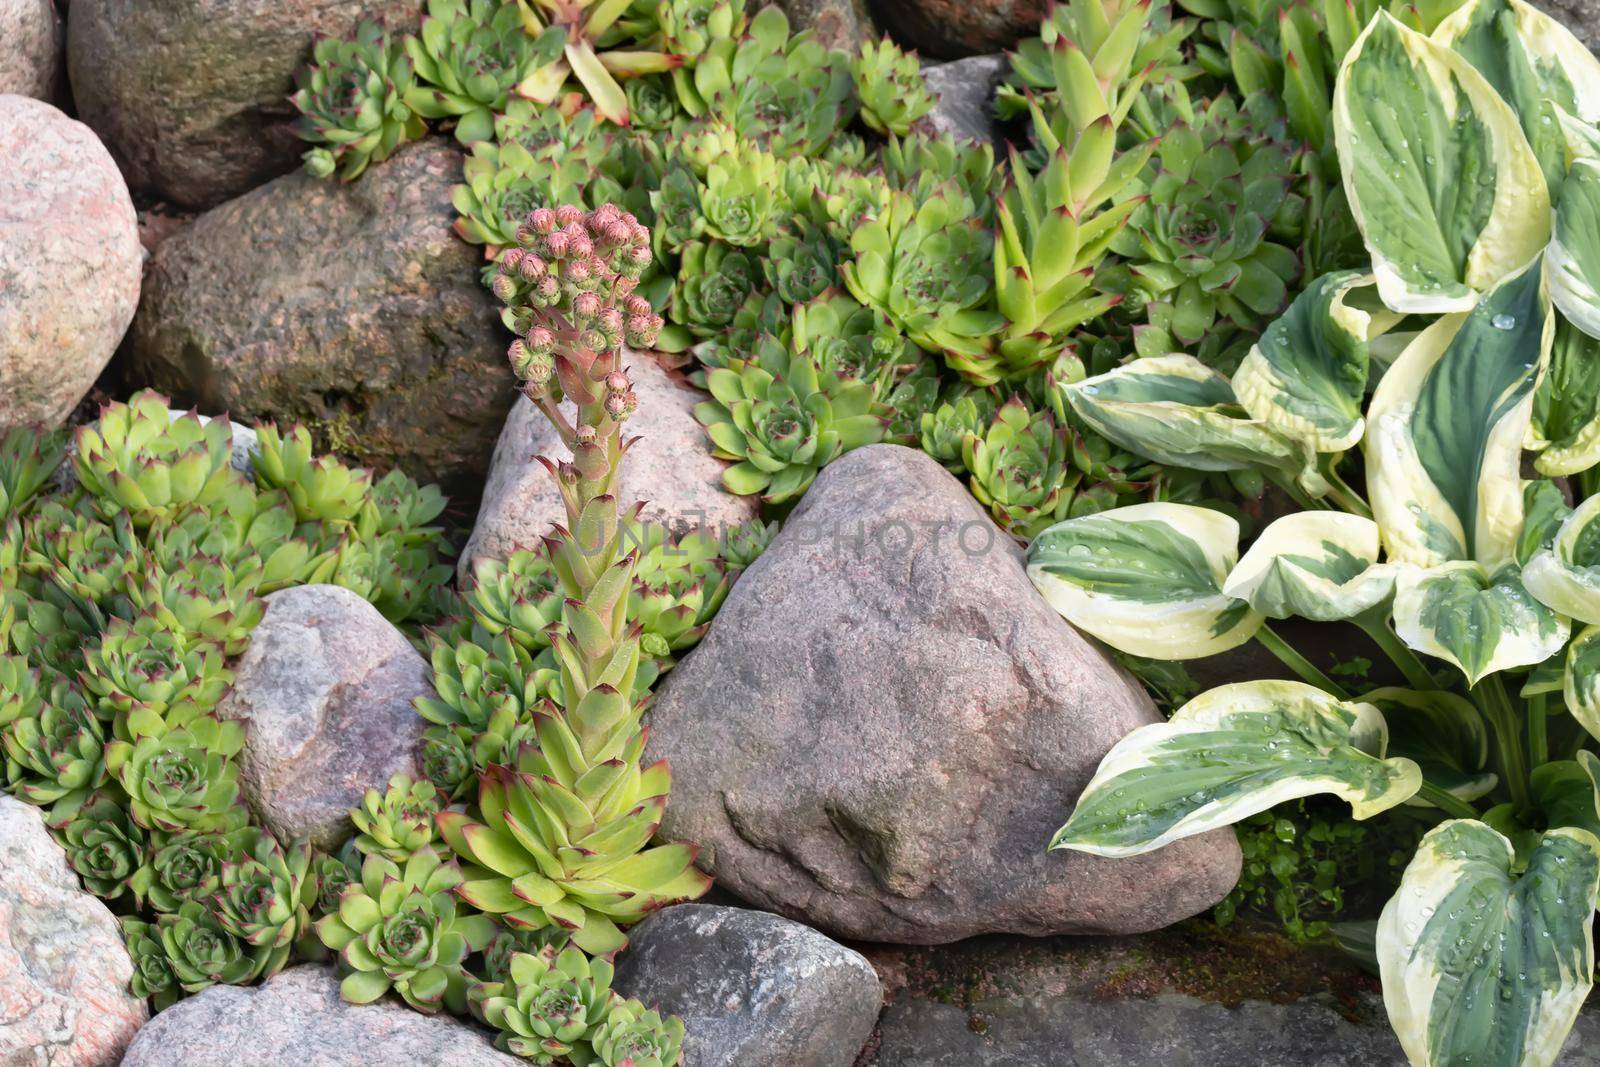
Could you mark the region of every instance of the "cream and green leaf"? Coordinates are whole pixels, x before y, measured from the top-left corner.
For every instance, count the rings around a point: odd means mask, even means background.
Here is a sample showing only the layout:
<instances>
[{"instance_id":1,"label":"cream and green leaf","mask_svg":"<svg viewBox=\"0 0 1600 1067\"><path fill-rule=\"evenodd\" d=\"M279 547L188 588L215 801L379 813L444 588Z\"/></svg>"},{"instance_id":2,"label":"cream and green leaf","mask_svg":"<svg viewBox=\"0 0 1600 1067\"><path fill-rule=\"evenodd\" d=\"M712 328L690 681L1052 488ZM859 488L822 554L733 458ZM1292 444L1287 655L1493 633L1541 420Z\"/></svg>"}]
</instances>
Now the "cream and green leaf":
<instances>
[{"instance_id":1,"label":"cream and green leaf","mask_svg":"<svg viewBox=\"0 0 1600 1067\"><path fill-rule=\"evenodd\" d=\"M1600 627L1590 626L1579 633L1568 648L1561 690L1566 708L1591 737L1600 738Z\"/></svg>"},{"instance_id":2,"label":"cream and green leaf","mask_svg":"<svg viewBox=\"0 0 1600 1067\"><path fill-rule=\"evenodd\" d=\"M1260 614L1276 619L1299 617L1320 621L1336 621L1352 618L1386 601L1393 594L1396 567L1379 563L1379 531L1375 521L1336 511L1308 511L1285 516L1268 525L1230 573L1223 585L1224 594L1247 602Z\"/></svg>"},{"instance_id":3,"label":"cream and green leaf","mask_svg":"<svg viewBox=\"0 0 1600 1067\"><path fill-rule=\"evenodd\" d=\"M1430 568L1404 568L1397 578L1393 613L1396 633L1411 649L1446 660L1461 669L1470 686L1495 672L1539 664L1562 650L1570 634L1570 621L1531 596L1515 567L1507 567L1492 575L1482 565L1469 561L1454 561Z\"/></svg>"},{"instance_id":4,"label":"cream and green leaf","mask_svg":"<svg viewBox=\"0 0 1600 1067\"><path fill-rule=\"evenodd\" d=\"M1316 470L1314 450L1304 442L1289 437L1265 423L1248 417L1227 378L1193 357L1176 353L1137 359L1104 374L1060 386L1064 396L1078 418L1101 436L1131 451L1170 466L1209 471L1257 470L1299 480L1313 496L1327 490Z\"/></svg>"},{"instance_id":5,"label":"cream and green leaf","mask_svg":"<svg viewBox=\"0 0 1600 1067\"><path fill-rule=\"evenodd\" d=\"M1553 1062L1592 984L1594 898L1600 883L1600 842L1585 829L1560 827L1543 834L1518 875L1512 842L1480 821L1448 820L1426 834L1378 924L1377 949L1387 1011L1409 1061L1420 1066L1470 1064L1474 1067L1546 1067Z\"/></svg>"},{"instance_id":6,"label":"cream and green leaf","mask_svg":"<svg viewBox=\"0 0 1600 1067\"><path fill-rule=\"evenodd\" d=\"M1546 254L1550 296L1557 309L1575 326L1591 337L1600 337L1600 160L1578 159L1567 172L1555 213L1554 234Z\"/></svg>"},{"instance_id":7,"label":"cream and green leaf","mask_svg":"<svg viewBox=\"0 0 1600 1067\"><path fill-rule=\"evenodd\" d=\"M1523 568L1523 580L1529 592L1554 611L1592 625L1600 625L1600 493L1576 508L1564 521L1549 546L1536 552Z\"/></svg>"},{"instance_id":8,"label":"cream and green leaf","mask_svg":"<svg viewBox=\"0 0 1600 1067\"><path fill-rule=\"evenodd\" d=\"M1370 358L1368 341L1380 327L1393 324L1392 314L1377 324L1368 312L1346 301L1352 290L1372 283L1372 276L1351 271L1327 274L1313 282L1265 332L1240 365L1232 380L1232 389L1250 416L1291 438L1306 441L1318 452L1341 452L1359 442L1364 428L1362 409L1368 379Z\"/></svg>"},{"instance_id":9,"label":"cream and green leaf","mask_svg":"<svg viewBox=\"0 0 1600 1067\"><path fill-rule=\"evenodd\" d=\"M1081 795L1070 818L1053 839L1050 846L1113 857L1141 854L1182 838L1232 824L1287 800L1318 794L1334 794L1350 803L1354 817L1362 820L1404 802L1415 794L1423 781L1419 767L1408 758L1386 757L1387 731L1382 714L1371 704L1339 701L1311 685L1287 681L1255 681L1224 686L1197 697L1174 713L1170 721L1139 727L1112 748Z\"/></svg>"},{"instance_id":10,"label":"cream and green leaf","mask_svg":"<svg viewBox=\"0 0 1600 1067\"><path fill-rule=\"evenodd\" d=\"M1537 388L1526 447L1536 453L1535 468L1550 478L1578 474L1600 463L1600 340L1593 339L1558 315L1548 369Z\"/></svg>"},{"instance_id":11,"label":"cream and green leaf","mask_svg":"<svg viewBox=\"0 0 1600 1067\"><path fill-rule=\"evenodd\" d=\"M1385 687L1364 694L1359 699L1380 709L1389 730L1388 755L1412 759L1420 767L1426 780L1461 800L1474 801L1488 794L1498 782L1497 775L1489 770L1489 732L1481 714L1471 702L1452 692ZM1408 802L1417 805L1428 805L1420 796Z\"/></svg>"},{"instance_id":12,"label":"cream and green leaf","mask_svg":"<svg viewBox=\"0 0 1600 1067\"><path fill-rule=\"evenodd\" d=\"M1221 585L1237 560L1238 525L1235 519L1215 510L1174 503L1145 503L1060 522L1038 535L1027 552L1027 575L1054 609L1076 626L1124 653L1168 659L1196 658L1226 651L1252 639L1263 620L1246 601L1225 595Z\"/></svg>"},{"instance_id":13,"label":"cream and green leaf","mask_svg":"<svg viewBox=\"0 0 1600 1067\"><path fill-rule=\"evenodd\" d=\"M1474 559L1492 570L1511 559L1523 519L1521 448L1529 427L1535 383L1552 341L1553 323L1537 269L1529 269L1488 293L1471 312L1442 316L1417 337L1382 378L1369 406L1365 442L1369 497L1390 561L1430 566L1453 560Z\"/></svg>"}]
</instances>

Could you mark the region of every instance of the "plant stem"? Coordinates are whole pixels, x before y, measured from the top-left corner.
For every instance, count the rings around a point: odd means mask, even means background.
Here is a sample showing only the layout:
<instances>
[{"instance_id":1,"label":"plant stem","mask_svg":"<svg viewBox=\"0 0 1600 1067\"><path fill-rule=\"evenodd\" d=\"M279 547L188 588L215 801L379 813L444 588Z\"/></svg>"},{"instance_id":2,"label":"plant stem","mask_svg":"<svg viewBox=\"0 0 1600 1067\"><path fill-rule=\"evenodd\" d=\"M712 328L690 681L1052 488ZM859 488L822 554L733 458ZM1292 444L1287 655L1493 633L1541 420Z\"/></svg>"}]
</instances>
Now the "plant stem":
<instances>
[{"instance_id":1,"label":"plant stem","mask_svg":"<svg viewBox=\"0 0 1600 1067\"><path fill-rule=\"evenodd\" d=\"M1339 700L1346 700L1350 697L1340 686L1292 647L1264 623L1256 633L1256 639L1269 651L1307 683L1322 689Z\"/></svg>"},{"instance_id":2,"label":"plant stem","mask_svg":"<svg viewBox=\"0 0 1600 1067\"><path fill-rule=\"evenodd\" d=\"M1498 674L1491 674L1472 689L1472 694L1495 735L1497 771L1510 792L1517 810L1527 810L1531 805L1527 766L1522 746L1523 731L1519 729L1516 712Z\"/></svg>"},{"instance_id":3,"label":"plant stem","mask_svg":"<svg viewBox=\"0 0 1600 1067\"><path fill-rule=\"evenodd\" d=\"M1528 711L1528 739L1530 767L1538 767L1549 761L1549 755L1547 725L1547 695L1542 693L1529 698Z\"/></svg>"},{"instance_id":4,"label":"plant stem","mask_svg":"<svg viewBox=\"0 0 1600 1067\"><path fill-rule=\"evenodd\" d=\"M1273 474L1267 474L1267 479L1291 497L1298 506L1303 510L1313 511L1318 510L1327 510L1296 484L1292 478L1286 478Z\"/></svg>"},{"instance_id":5,"label":"plant stem","mask_svg":"<svg viewBox=\"0 0 1600 1067\"><path fill-rule=\"evenodd\" d=\"M1416 794L1417 799L1426 801L1452 817L1474 819L1479 816L1479 812L1470 804L1456 797L1437 785L1424 781Z\"/></svg>"},{"instance_id":6,"label":"plant stem","mask_svg":"<svg viewBox=\"0 0 1600 1067\"><path fill-rule=\"evenodd\" d=\"M1320 472L1330 486L1328 496L1344 510L1353 514L1366 518L1372 518L1372 511L1367 501L1344 481L1337 471L1337 456L1328 456L1320 466Z\"/></svg>"},{"instance_id":7,"label":"plant stem","mask_svg":"<svg viewBox=\"0 0 1600 1067\"><path fill-rule=\"evenodd\" d=\"M1414 651L1399 638L1390 627L1381 610L1375 610L1356 617L1352 621L1373 640L1403 675L1411 688L1425 691L1435 689L1436 685L1430 672Z\"/></svg>"}]
</instances>

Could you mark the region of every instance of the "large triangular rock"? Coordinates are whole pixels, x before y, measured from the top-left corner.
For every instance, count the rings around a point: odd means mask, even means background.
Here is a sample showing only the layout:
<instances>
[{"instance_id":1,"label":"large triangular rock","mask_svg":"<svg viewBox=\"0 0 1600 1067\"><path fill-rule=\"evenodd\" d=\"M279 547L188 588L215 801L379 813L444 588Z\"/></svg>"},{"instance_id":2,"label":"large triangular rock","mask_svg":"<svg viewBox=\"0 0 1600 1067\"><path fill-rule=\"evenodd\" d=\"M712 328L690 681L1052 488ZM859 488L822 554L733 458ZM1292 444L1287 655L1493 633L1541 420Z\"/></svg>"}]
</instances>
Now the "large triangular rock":
<instances>
[{"instance_id":1,"label":"large triangular rock","mask_svg":"<svg viewBox=\"0 0 1600 1067\"><path fill-rule=\"evenodd\" d=\"M745 899L848 938L932 944L984 933L1125 933L1156 928L1201 911L1223 897L1236 881L1241 854L1230 830L1192 838L1141 858L1113 860L1046 851L1046 843L1112 743L1159 714L1134 681L1055 614L1028 583L1017 551L955 479L921 452L888 445L860 449L826 468L770 548L736 585L701 646L667 677L653 712L650 754L670 759L675 783L662 835L700 844L702 864L723 886Z\"/></svg>"}]
</instances>

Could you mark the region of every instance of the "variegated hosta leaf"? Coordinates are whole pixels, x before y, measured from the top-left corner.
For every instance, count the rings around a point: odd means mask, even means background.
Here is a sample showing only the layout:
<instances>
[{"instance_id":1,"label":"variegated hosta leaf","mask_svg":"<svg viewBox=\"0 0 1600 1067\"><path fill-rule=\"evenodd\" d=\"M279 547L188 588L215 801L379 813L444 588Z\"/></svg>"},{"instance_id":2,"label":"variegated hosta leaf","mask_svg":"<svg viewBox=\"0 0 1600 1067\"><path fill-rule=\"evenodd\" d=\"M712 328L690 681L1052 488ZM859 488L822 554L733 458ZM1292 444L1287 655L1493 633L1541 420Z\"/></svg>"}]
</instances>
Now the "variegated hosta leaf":
<instances>
[{"instance_id":1,"label":"variegated hosta leaf","mask_svg":"<svg viewBox=\"0 0 1600 1067\"><path fill-rule=\"evenodd\" d=\"M1548 371L1537 385L1526 448L1539 452L1534 464L1538 471L1553 478L1580 473L1600 463L1600 343L1557 315Z\"/></svg>"},{"instance_id":2,"label":"variegated hosta leaf","mask_svg":"<svg viewBox=\"0 0 1600 1067\"><path fill-rule=\"evenodd\" d=\"M1533 261L1549 239L1549 198L1542 172L1513 111L1466 59L1381 13L1370 22L1345 59L1336 86L1333 112L1336 144L1347 196L1372 259L1380 295L1392 310L1409 313L1465 312L1486 292Z\"/></svg>"},{"instance_id":3,"label":"variegated hosta leaf","mask_svg":"<svg viewBox=\"0 0 1600 1067\"><path fill-rule=\"evenodd\" d=\"M1555 214L1554 233L1546 255L1550 297L1558 310L1574 325L1591 337L1600 337L1600 161L1581 159L1574 162L1567 173Z\"/></svg>"},{"instance_id":4,"label":"variegated hosta leaf","mask_svg":"<svg viewBox=\"0 0 1600 1067\"><path fill-rule=\"evenodd\" d=\"M1600 795L1597 791L1596 775L1600 775L1600 760L1591 752L1580 749L1575 760L1555 760L1536 767L1529 774L1529 785L1533 803L1547 827L1577 827L1600 835Z\"/></svg>"},{"instance_id":5,"label":"variegated hosta leaf","mask_svg":"<svg viewBox=\"0 0 1600 1067\"><path fill-rule=\"evenodd\" d=\"M1560 23L1521 0L1473 0L1448 16L1434 31L1431 38L1466 58L1518 115L1522 129L1543 171L1553 198L1559 193L1566 164L1566 146L1557 114L1561 109L1591 123L1600 120L1600 64L1583 44Z\"/></svg>"},{"instance_id":6,"label":"variegated hosta leaf","mask_svg":"<svg viewBox=\"0 0 1600 1067\"><path fill-rule=\"evenodd\" d=\"M1514 567L1507 567L1491 577L1481 565L1468 561L1457 561L1430 568L1404 568L1398 576L1393 613L1396 633L1413 649L1446 660L1461 669L1472 686L1491 673L1541 663L1561 650L1570 635L1570 622L1528 594Z\"/></svg>"},{"instance_id":7,"label":"variegated hosta leaf","mask_svg":"<svg viewBox=\"0 0 1600 1067\"><path fill-rule=\"evenodd\" d=\"M1291 681L1256 681L1226 685L1203 694L1176 711L1169 721L1140 727L1116 744L1104 758L1051 846L1113 857L1141 854L1182 838L1237 822L1289 799L1330 792L1348 801L1359 820L1404 803L1421 786L1422 773L1411 759L1385 758L1386 730L1383 717L1372 704L1339 701L1313 686Z\"/></svg>"},{"instance_id":8,"label":"variegated hosta leaf","mask_svg":"<svg viewBox=\"0 0 1600 1067\"><path fill-rule=\"evenodd\" d=\"M1370 356L1367 343L1374 329L1371 315L1345 301L1352 288L1372 284L1373 276L1351 271L1327 274L1315 280L1265 332L1240 365L1231 381L1235 394L1252 417L1293 438L1307 441L1317 452L1340 452L1355 446L1365 429L1362 408L1368 377Z\"/></svg>"},{"instance_id":9,"label":"variegated hosta leaf","mask_svg":"<svg viewBox=\"0 0 1600 1067\"><path fill-rule=\"evenodd\" d=\"M1038 536L1028 549L1028 576L1050 604L1072 624L1125 653L1171 661L1199 657L1229 650L1251 639L1263 621L1246 603L1223 594L1221 584L1237 559L1238 523L1220 512L1184 504L1146 502L1057 523Z\"/></svg>"},{"instance_id":10,"label":"variegated hosta leaf","mask_svg":"<svg viewBox=\"0 0 1600 1067\"><path fill-rule=\"evenodd\" d=\"M1460 695L1442 691L1423 691L1401 688L1382 688L1363 695L1360 699L1379 708L1389 729L1388 755L1408 757L1419 765L1426 780L1469 803L1490 793L1498 782L1497 775L1486 769L1489 755L1488 729L1476 707ZM1429 807L1427 801L1414 797L1407 803Z\"/></svg>"},{"instance_id":11,"label":"variegated hosta leaf","mask_svg":"<svg viewBox=\"0 0 1600 1067\"><path fill-rule=\"evenodd\" d=\"M1544 479L1526 481L1524 488L1524 523L1516 544L1515 559L1519 566L1525 566L1538 552L1551 546L1562 525L1573 510L1566 502L1564 494L1554 482Z\"/></svg>"},{"instance_id":12,"label":"variegated hosta leaf","mask_svg":"<svg viewBox=\"0 0 1600 1067\"><path fill-rule=\"evenodd\" d=\"M1474 559L1493 570L1511 558L1522 523L1521 449L1529 424L1535 381L1548 352L1554 325L1536 268L1518 275L1490 293L1470 313L1445 316L1424 330L1384 375L1369 406L1365 443L1369 497L1390 561L1430 566L1450 560Z\"/></svg>"},{"instance_id":13,"label":"variegated hosta leaf","mask_svg":"<svg viewBox=\"0 0 1600 1067\"><path fill-rule=\"evenodd\" d=\"M1103 437L1133 452L1169 466L1215 471L1260 469L1298 478L1307 491L1319 496L1327 487L1316 472L1314 451L1305 444L1287 437L1263 423L1246 417L1227 378L1190 356L1176 353L1133 360L1104 374L1060 387L1078 417Z\"/></svg>"},{"instance_id":14,"label":"variegated hosta leaf","mask_svg":"<svg viewBox=\"0 0 1600 1067\"><path fill-rule=\"evenodd\" d=\"M1600 495L1596 495L1578 506L1563 522L1549 546L1536 552L1523 568L1523 582L1533 595L1554 611L1592 625L1600 625Z\"/></svg>"},{"instance_id":15,"label":"variegated hosta leaf","mask_svg":"<svg viewBox=\"0 0 1600 1067\"><path fill-rule=\"evenodd\" d=\"M1576 721L1593 737L1600 738L1600 627L1590 626L1581 631L1568 648L1562 688L1565 705Z\"/></svg>"},{"instance_id":16,"label":"variegated hosta leaf","mask_svg":"<svg viewBox=\"0 0 1600 1067\"><path fill-rule=\"evenodd\" d=\"M1287 515L1269 525L1231 571L1223 587L1224 594L1248 601L1253 609L1270 618L1300 617L1320 621L1336 621L1352 618L1387 600L1394 590L1395 566L1379 563L1379 530L1372 520L1342 512L1310 511Z\"/></svg>"},{"instance_id":17,"label":"variegated hosta leaf","mask_svg":"<svg viewBox=\"0 0 1600 1067\"><path fill-rule=\"evenodd\" d=\"M1506 837L1477 820L1450 820L1426 834L1379 921L1377 945L1385 1002L1391 1023L1411 1064L1430 1067L1465 1064L1475 1067L1546 1067L1553 1063L1592 984L1594 895L1600 880L1600 842L1584 829L1564 828L1547 831L1530 853L1525 872L1513 875L1514 849Z\"/></svg>"}]
</instances>

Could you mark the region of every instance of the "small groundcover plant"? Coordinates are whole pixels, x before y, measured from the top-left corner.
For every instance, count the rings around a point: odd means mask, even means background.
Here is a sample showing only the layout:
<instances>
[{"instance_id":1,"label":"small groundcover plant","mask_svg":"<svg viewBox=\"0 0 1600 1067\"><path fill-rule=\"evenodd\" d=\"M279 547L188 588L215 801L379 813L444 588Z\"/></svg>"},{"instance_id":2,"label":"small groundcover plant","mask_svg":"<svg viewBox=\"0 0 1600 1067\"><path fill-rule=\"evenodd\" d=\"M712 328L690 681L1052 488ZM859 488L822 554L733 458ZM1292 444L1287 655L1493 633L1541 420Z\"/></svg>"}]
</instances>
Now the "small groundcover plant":
<instances>
[{"instance_id":1,"label":"small groundcover plant","mask_svg":"<svg viewBox=\"0 0 1600 1067\"><path fill-rule=\"evenodd\" d=\"M1270 524L1241 557L1235 520L1199 506L1153 502L1068 520L1041 533L1028 551L1032 580L1066 618L1124 652L1171 659L1211 655L1256 638L1278 653L1297 678L1226 685L1190 700L1167 722L1139 728L1109 752L1051 845L1110 857L1136 855L1314 793L1341 797L1360 820L1403 805L1434 818L1376 925L1376 949L1388 1015L1412 1064L1537 1065L1553 1064L1593 981L1592 935L1600 856L1600 499L1594 466L1600 458L1600 136L1600 63L1562 26L1519 0L1473 0L1425 34L1382 12L1369 22L1339 68L1331 113L1338 161L1372 266L1320 277L1263 333L1230 379L1184 354L1155 355L1061 388L1072 410L1118 446L1174 467L1258 471L1294 491L1306 508ZM1357 624L1388 654L1401 685L1348 693L1282 640L1268 621L1292 617Z\"/></svg>"}]
</instances>

